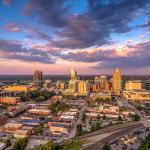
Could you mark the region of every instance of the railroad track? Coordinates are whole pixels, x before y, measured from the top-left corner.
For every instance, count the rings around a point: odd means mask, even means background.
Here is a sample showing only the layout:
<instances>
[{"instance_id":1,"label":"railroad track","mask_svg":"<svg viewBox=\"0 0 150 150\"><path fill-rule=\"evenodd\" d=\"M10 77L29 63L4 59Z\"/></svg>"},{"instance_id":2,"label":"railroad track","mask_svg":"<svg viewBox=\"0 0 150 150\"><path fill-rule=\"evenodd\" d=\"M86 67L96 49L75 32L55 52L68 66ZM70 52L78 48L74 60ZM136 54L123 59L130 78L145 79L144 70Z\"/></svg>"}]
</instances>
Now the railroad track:
<instances>
[{"instance_id":1,"label":"railroad track","mask_svg":"<svg viewBox=\"0 0 150 150\"><path fill-rule=\"evenodd\" d=\"M131 130L137 128L141 127L144 125L141 123L139 124L138 124L130 126L118 131L119 132L116 132L109 136L101 140L100 140L93 144L86 146L88 147L83 148L83 150L101 150L103 145L107 142L109 144L113 141L111 140L117 138Z\"/></svg>"},{"instance_id":2,"label":"railroad track","mask_svg":"<svg viewBox=\"0 0 150 150\"><path fill-rule=\"evenodd\" d=\"M104 128L105 129L101 129L99 130L94 132L88 133L84 135L79 136L80 139L84 139L94 136L105 133L114 131L127 128L128 127L132 127L136 125L140 125L143 123L139 122L137 122L135 123L121 124L119 125L121 126L116 126L112 127L112 126Z\"/></svg>"}]
</instances>

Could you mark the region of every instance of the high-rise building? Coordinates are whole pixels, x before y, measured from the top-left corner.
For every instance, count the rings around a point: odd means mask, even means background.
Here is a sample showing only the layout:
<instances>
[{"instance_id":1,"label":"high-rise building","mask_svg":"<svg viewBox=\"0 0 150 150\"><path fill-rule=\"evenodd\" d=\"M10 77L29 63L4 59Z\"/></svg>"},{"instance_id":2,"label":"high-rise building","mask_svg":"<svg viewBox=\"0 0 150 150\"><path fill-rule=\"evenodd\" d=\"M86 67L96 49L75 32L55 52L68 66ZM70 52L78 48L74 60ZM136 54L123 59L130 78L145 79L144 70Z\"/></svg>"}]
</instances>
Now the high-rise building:
<instances>
[{"instance_id":1,"label":"high-rise building","mask_svg":"<svg viewBox=\"0 0 150 150\"><path fill-rule=\"evenodd\" d=\"M34 86L38 87L42 87L42 71L38 70L36 70L33 75L33 80Z\"/></svg>"},{"instance_id":2,"label":"high-rise building","mask_svg":"<svg viewBox=\"0 0 150 150\"><path fill-rule=\"evenodd\" d=\"M93 84L92 87L92 91L94 92L98 92L100 90L99 85L100 84Z\"/></svg>"},{"instance_id":3,"label":"high-rise building","mask_svg":"<svg viewBox=\"0 0 150 150\"><path fill-rule=\"evenodd\" d=\"M105 82L105 87L103 88L107 91L111 90L110 89L110 85L108 81L106 84Z\"/></svg>"},{"instance_id":4,"label":"high-rise building","mask_svg":"<svg viewBox=\"0 0 150 150\"><path fill-rule=\"evenodd\" d=\"M99 83L99 77L97 75L94 80L95 80L95 83Z\"/></svg>"},{"instance_id":5,"label":"high-rise building","mask_svg":"<svg viewBox=\"0 0 150 150\"><path fill-rule=\"evenodd\" d=\"M100 89L104 89L105 87L106 82L107 84L107 76L100 76L99 81L100 85Z\"/></svg>"},{"instance_id":6,"label":"high-rise building","mask_svg":"<svg viewBox=\"0 0 150 150\"><path fill-rule=\"evenodd\" d=\"M114 94L115 95L119 96L121 92L122 86L122 77L121 72L119 68L116 68L113 74L113 81L112 85Z\"/></svg>"},{"instance_id":7,"label":"high-rise building","mask_svg":"<svg viewBox=\"0 0 150 150\"><path fill-rule=\"evenodd\" d=\"M139 81L130 81L132 80L128 81L125 83L125 90L141 90L142 89L142 85L141 81L137 80Z\"/></svg>"},{"instance_id":8,"label":"high-rise building","mask_svg":"<svg viewBox=\"0 0 150 150\"><path fill-rule=\"evenodd\" d=\"M89 91L89 82L87 81L79 81L78 86L78 94L81 95L87 95Z\"/></svg>"},{"instance_id":9,"label":"high-rise building","mask_svg":"<svg viewBox=\"0 0 150 150\"><path fill-rule=\"evenodd\" d=\"M77 71L72 68L71 71L71 80L69 82L69 91L73 93L76 93L78 88L77 85L78 87L78 83L77 79L78 81Z\"/></svg>"},{"instance_id":10,"label":"high-rise building","mask_svg":"<svg viewBox=\"0 0 150 150\"><path fill-rule=\"evenodd\" d=\"M76 70L72 68L71 71L71 80L73 81L78 80L77 71Z\"/></svg>"},{"instance_id":11,"label":"high-rise building","mask_svg":"<svg viewBox=\"0 0 150 150\"><path fill-rule=\"evenodd\" d=\"M43 85L44 90L45 89L49 89L51 86L51 80L45 80L44 84Z\"/></svg>"}]
</instances>

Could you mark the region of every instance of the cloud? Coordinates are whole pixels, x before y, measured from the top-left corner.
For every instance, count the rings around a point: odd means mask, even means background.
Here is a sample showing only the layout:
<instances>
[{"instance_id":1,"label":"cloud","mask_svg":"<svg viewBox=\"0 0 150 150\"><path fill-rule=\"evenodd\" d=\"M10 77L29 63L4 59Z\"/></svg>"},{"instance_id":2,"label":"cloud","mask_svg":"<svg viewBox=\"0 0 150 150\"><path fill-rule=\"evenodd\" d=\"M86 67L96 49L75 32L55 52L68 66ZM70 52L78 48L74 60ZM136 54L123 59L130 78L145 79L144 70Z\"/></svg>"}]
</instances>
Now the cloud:
<instances>
[{"instance_id":1,"label":"cloud","mask_svg":"<svg viewBox=\"0 0 150 150\"><path fill-rule=\"evenodd\" d=\"M78 48L84 48L89 47L93 45L102 45L108 43L108 36L109 32L107 28L104 28L99 26L99 28L97 28L97 24L92 21L89 17L85 15L86 16L80 15L73 15L69 17L71 18L70 19L68 25L60 32L58 34L61 39L59 40L53 41L53 44L58 47L75 49Z\"/></svg>"},{"instance_id":2,"label":"cloud","mask_svg":"<svg viewBox=\"0 0 150 150\"><path fill-rule=\"evenodd\" d=\"M20 30L20 26L16 23L8 23L5 25L5 29L10 32L19 32Z\"/></svg>"},{"instance_id":3,"label":"cloud","mask_svg":"<svg viewBox=\"0 0 150 150\"><path fill-rule=\"evenodd\" d=\"M145 67L149 67L150 65L150 60L149 62L150 54L150 40L149 42L145 42L133 45L127 45L125 46L121 49L114 49L116 48L108 49L101 49L101 48L89 51L84 51L84 50L76 52L70 52L67 54L63 54L62 57L63 59L73 61L77 61L91 63L99 63L94 68L103 68L109 69L113 67L119 66L122 68L131 68L138 67L136 68Z\"/></svg>"},{"instance_id":4,"label":"cloud","mask_svg":"<svg viewBox=\"0 0 150 150\"><path fill-rule=\"evenodd\" d=\"M146 37L144 35L140 35L139 38L144 39Z\"/></svg>"},{"instance_id":5,"label":"cloud","mask_svg":"<svg viewBox=\"0 0 150 150\"><path fill-rule=\"evenodd\" d=\"M73 49L80 48L85 48L93 46L99 46L109 44L111 40L111 35L114 33L124 33L129 31L132 29L129 25L136 17L140 15L141 9L143 14L146 13L145 8L148 8L149 0L126 0L112 1L114 2L108 0L107 3L102 0L87 0L88 6L85 13L79 14L71 14L71 6L65 5L63 4L68 2L65 0L28 0L25 6L24 11L26 15L38 18L40 22L44 23L46 25L51 28L56 29L55 36L58 38L52 41L54 47L67 48Z\"/></svg>"},{"instance_id":6,"label":"cloud","mask_svg":"<svg viewBox=\"0 0 150 150\"><path fill-rule=\"evenodd\" d=\"M3 4L7 5L11 5L13 1L14 0L3 0Z\"/></svg>"},{"instance_id":7,"label":"cloud","mask_svg":"<svg viewBox=\"0 0 150 150\"><path fill-rule=\"evenodd\" d=\"M138 14L142 9L146 7L149 2L148 0L133 0L131 3L131 0L127 0L113 1L114 2L108 1L108 3L104 3L104 1L100 0L88 0L88 7L87 12L79 15L70 15L68 19L68 24L59 32L58 33L59 40L53 41L53 44L58 47L75 49L78 48L86 48L92 46L101 46L107 44L111 41L111 34L116 33L123 33L128 32L132 29L129 25L129 23L133 21L138 15ZM144 10L143 13L144 15Z\"/></svg>"},{"instance_id":8,"label":"cloud","mask_svg":"<svg viewBox=\"0 0 150 150\"><path fill-rule=\"evenodd\" d=\"M52 64L55 63L56 60L55 59L50 52L48 53L39 49L29 48L25 48L22 44L15 41L11 41L5 40L0 39L0 57L4 59L17 60L29 62L39 62L48 64Z\"/></svg>"},{"instance_id":9,"label":"cloud","mask_svg":"<svg viewBox=\"0 0 150 150\"><path fill-rule=\"evenodd\" d=\"M48 34L44 32L43 31L36 28L26 28L24 32L25 32L27 37L33 39L31 38L37 39L49 41L51 40L51 36Z\"/></svg>"},{"instance_id":10,"label":"cloud","mask_svg":"<svg viewBox=\"0 0 150 150\"><path fill-rule=\"evenodd\" d=\"M139 27L146 28L150 28L150 21L148 22L147 22L139 26Z\"/></svg>"},{"instance_id":11,"label":"cloud","mask_svg":"<svg viewBox=\"0 0 150 150\"><path fill-rule=\"evenodd\" d=\"M27 0L26 7L25 5L24 12L27 15L33 16L32 15L38 16L40 20L41 21L45 23L50 26L57 27L62 27L66 25L67 24L67 20L66 15L69 10L69 7L66 6L65 8L63 5L65 0Z\"/></svg>"}]
</instances>

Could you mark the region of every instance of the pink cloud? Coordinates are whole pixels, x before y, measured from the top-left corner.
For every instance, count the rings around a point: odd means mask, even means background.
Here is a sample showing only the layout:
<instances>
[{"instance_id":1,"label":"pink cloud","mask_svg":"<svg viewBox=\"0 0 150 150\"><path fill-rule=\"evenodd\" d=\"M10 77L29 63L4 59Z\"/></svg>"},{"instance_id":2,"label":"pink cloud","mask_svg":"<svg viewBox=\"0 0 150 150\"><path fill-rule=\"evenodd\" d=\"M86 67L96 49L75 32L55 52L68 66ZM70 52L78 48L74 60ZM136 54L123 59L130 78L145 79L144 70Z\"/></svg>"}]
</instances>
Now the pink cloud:
<instances>
[{"instance_id":1,"label":"pink cloud","mask_svg":"<svg viewBox=\"0 0 150 150\"><path fill-rule=\"evenodd\" d=\"M14 23L7 23L5 26L6 30L12 32L19 32L20 30L20 28L18 24Z\"/></svg>"},{"instance_id":2,"label":"pink cloud","mask_svg":"<svg viewBox=\"0 0 150 150\"><path fill-rule=\"evenodd\" d=\"M3 0L3 3L6 5L11 5L13 0Z\"/></svg>"}]
</instances>

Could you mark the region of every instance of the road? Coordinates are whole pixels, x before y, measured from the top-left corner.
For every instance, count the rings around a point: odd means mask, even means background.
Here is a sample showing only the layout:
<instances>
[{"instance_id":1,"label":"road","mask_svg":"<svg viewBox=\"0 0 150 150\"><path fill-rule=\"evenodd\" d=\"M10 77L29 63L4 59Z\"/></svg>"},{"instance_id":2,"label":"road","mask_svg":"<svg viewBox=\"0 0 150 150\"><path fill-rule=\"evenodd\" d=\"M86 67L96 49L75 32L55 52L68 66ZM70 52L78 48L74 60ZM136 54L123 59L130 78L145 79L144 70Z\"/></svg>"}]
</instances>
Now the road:
<instances>
[{"instance_id":1,"label":"road","mask_svg":"<svg viewBox=\"0 0 150 150\"><path fill-rule=\"evenodd\" d=\"M64 137L59 139L58 141L57 139L57 143L62 143L60 142L66 141L70 139L71 139L76 136L76 129L77 125L81 122L81 118L82 118L84 112L85 112L87 106L85 101L85 104L81 109L79 112L79 117L75 123L73 127L73 129L71 129L71 131L69 135L69 136L64 138Z\"/></svg>"}]
</instances>

